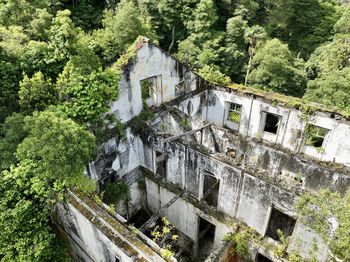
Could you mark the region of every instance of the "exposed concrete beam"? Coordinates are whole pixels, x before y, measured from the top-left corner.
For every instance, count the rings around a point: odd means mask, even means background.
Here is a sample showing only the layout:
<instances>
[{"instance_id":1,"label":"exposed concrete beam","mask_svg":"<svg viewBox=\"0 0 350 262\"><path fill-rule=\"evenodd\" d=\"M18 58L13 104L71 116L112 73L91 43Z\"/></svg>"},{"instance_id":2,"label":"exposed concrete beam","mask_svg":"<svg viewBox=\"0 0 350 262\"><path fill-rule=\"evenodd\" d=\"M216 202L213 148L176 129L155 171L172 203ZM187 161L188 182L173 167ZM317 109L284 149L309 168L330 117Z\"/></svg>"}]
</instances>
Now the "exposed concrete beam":
<instances>
[{"instance_id":1,"label":"exposed concrete beam","mask_svg":"<svg viewBox=\"0 0 350 262\"><path fill-rule=\"evenodd\" d=\"M183 136L184 136L188 135L193 134L206 128L212 125L213 125L213 123L209 123L202 127L186 132L179 135L164 139L163 138L163 142L169 142L177 139Z\"/></svg>"},{"instance_id":2,"label":"exposed concrete beam","mask_svg":"<svg viewBox=\"0 0 350 262\"><path fill-rule=\"evenodd\" d=\"M174 197L167 203L163 206L149 219L139 228L139 231L143 232L149 228L159 217L162 213L162 212L168 208L178 199L186 192L183 191Z\"/></svg>"}]
</instances>

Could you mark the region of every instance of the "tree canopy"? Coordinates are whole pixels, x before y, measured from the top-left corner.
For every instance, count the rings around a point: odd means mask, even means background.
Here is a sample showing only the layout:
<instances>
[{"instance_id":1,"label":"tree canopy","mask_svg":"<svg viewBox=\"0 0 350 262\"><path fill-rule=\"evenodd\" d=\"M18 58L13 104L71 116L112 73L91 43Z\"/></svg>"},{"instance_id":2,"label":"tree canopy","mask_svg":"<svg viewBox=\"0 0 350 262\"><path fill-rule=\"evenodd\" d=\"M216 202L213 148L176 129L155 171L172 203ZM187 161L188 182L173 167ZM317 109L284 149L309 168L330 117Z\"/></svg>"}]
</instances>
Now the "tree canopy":
<instances>
[{"instance_id":1,"label":"tree canopy","mask_svg":"<svg viewBox=\"0 0 350 262\"><path fill-rule=\"evenodd\" d=\"M219 84L238 83L300 97L346 112L350 113L349 49L350 29L350 6L334 0L184 0L180 1L168 0L82 0L78 1L60 0L0 0L0 193L0 228L6 228L0 235L0 259L4 261L45 261L49 257L53 260L62 261L63 253L52 247L60 241L53 232L50 220L52 204L60 200L60 192L69 187L78 187L89 192L95 188L93 182L82 175L86 164L92 159L98 138L109 123L118 121L107 115L110 102L116 99L118 94L119 68L114 62L127 60L126 49L140 34L148 37L182 61L188 63L206 79Z\"/></svg>"}]
</instances>

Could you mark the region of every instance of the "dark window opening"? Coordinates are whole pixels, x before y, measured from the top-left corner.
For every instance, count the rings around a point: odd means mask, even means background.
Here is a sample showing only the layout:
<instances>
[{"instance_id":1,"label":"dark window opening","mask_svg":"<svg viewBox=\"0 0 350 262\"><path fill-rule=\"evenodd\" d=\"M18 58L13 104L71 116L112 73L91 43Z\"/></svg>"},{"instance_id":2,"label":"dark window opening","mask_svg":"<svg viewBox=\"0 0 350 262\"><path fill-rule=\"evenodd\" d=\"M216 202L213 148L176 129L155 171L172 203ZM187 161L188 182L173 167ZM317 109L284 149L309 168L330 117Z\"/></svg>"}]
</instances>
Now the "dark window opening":
<instances>
[{"instance_id":1,"label":"dark window opening","mask_svg":"<svg viewBox=\"0 0 350 262\"><path fill-rule=\"evenodd\" d=\"M130 225L134 225L134 227L139 228L149 220L153 214L151 213L147 210L143 208L138 211L129 219L127 223Z\"/></svg>"},{"instance_id":2,"label":"dark window opening","mask_svg":"<svg viewBox=\"0 0 350 262\"><path fill-rule=\"evenodd\" d=\"M166 159L165 155L161 152L156 151L156 173L161 176L161 177L166 178L166 168L167 162L166 164Z\"/></svg>"},{"instance_id":3,"label":"dark window opening","mask_svg":"<svg viewBox=\"0 0 350 262\"><path fill-rule=\"evenodd\" d=\"M280 117L273 114L267 113L266 112L266 117L264 129L265 132L271 132L269 133L277 134L278 127L280 119Z\"/></svg>"},{"instance_id":4,"label":"dark window opening","mask_svg":"<svg viewBox=\"0 0 350 262\"><path fill-rule=\"evenodd\" d=\"M272 208L271 214L266 235L267 236L277 241L281 240L280 239L280 236L278 232L282 233L285 237L291 236L295 226L296 220L293 218L283 213L277 209L276 208Z\"/></svg>"},{"instance_id":5,"label":"dark window opening","mask_svg":"<svg viewBox=\"0 0 350 262\"><path fill-rule=\"evenodd\" d=\"M238 104L233 103L229 103L228 113L227 118L227 120L236 123L240 123L241 115L241 108L242 106Z\"/></svg>"},{"instance_id":6,"label":"dark window opening","mask_svg":"<svg viewBox=\"0 0 350 262\"><path fill-rule=\"evenodd\" d=\"M214 225L208 221L200 217L199 218L198 241L198 255L204 260L211 252L213 247L215 236L215 225Z\"/></svg>"},{"instance_id":7,"label":"dark window opening","mask_svg":"<svg viewBox=\"0 0 350 262\"><path fill-rule=\"evenodd\" d=\"M143 100L147 99L151 97L153 87L156 79L155 77L151 77L140 81L141 89L142 100Z\"/></svg>"},{"instance_id":8,"label":"dark window opening","mask_svg":"<svg viewBox=\"0 0 350 262\"><path fill-rule=\"evenodd\" d=\"M322 147L326 134L327 136L328 131L327 129L320 127L312 125L308 125L307 130L307 138L306 145L311 146L318 148Z\"/></svg>"},{"instance_id":9,"label":"dark window opening","mask_svg":"<svg viewBox=\"0 0 350 262\"><path fill-rule=\"evenodd\" d=\"M218 197L220 181L212 175L210 174L204 174L203 193L203 200L209 205L215 207L217 207Z\"/></svg>"},{"instance_id":10,"label":"dark window opening","mask_svg":"<svg viewBox=\"0 0 350 262\"><path fill-rule=\"evenodd\" d=\"M271 260L259 253L258 253L256 258L256 262L272 262L272 260Z\"/></svg>"},{"instance_id":11,"label":"dark window opening","mask_svg":"<svg viewBox=\"0 0 350 262\"><path fill-rule=\"evenodd\" d=\"M118 256L115 256L115 262L119 262L120 260Z\"/></svg>"}]
</instances>

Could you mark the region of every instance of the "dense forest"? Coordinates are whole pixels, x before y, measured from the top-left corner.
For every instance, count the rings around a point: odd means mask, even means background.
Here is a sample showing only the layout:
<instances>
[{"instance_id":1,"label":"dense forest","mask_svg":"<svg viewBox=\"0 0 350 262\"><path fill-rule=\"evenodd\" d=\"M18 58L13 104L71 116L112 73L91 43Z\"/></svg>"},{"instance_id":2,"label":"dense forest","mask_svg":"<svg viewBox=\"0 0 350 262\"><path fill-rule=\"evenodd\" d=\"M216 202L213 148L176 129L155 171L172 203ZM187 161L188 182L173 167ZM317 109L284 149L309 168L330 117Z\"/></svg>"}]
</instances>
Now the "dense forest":
<instances>
[{"instance_id":1,"label":"dense forest","mask_svg":"<svg viewBox=\"0 0 350 262\"><path fill-rule=\"evenodd\" d=\"M101 131L109 122L119 126L117 119L105 114L111 101L116 99L119 74L118 60L139 35L146 36L179 59L187 63L207 79L220 84L237 83L294 96L321 104L350 116L350 8L347 3L330 0L108 0L0 0L0 173L0 261L64 261L66 249L53 231L50 218L54 204L64 198L64 190L73 186L89 193L94 190L94 184L82 175L86 165L94 156Z\"/></svg>"}]
</instances>

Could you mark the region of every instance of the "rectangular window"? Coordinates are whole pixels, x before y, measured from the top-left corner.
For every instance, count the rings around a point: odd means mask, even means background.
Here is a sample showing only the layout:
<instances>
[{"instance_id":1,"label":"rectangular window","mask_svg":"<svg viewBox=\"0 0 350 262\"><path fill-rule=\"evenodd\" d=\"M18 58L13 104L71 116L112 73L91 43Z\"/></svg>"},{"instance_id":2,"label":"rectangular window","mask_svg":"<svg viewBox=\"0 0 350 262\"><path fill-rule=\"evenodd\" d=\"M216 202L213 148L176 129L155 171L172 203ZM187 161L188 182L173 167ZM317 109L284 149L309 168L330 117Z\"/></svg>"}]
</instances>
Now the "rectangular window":
<instances>
[{"instance_id":1,"label":"rectangular window","mask_svg":"<svg viewBox=\"0 0 350 262\"><path fill-rule=\"evenodd\" d=\"M318 148L322 147L326 134L327 136L328 131L327 129L313 125L308 125L307 130L307 136L306 145L308 146L312 146Z\"/></svg>"},{"instance_id":2,"label":"rectangular window","mask_svg":"<svg viewBox=\"0 0 350 262\"><path fill-rule=\"evenodd\" d=\"M218 197L219 192L220 180L216 178L215 177L214 175L207 173L204 174L203 189L203 195L202 199L209 205L215 207L217 207Z\"/></svg>"},{"instance_id":3,"label":"rectangular window","mask_svg":"<svg viewBox=\"0 0 350 262\"><path fill-rule=\"evenodd\" d=\"M280 234L282 234L287 237L292 235L295 226L296 220L293 218L283 213L277 209L273 207L272 206L271 214L267 230L266 235L267 236L277 241L280 241Z\"/></svg>"},{"instance_id":4,"label":"rectangular window","mask_svg":"<svg viewBox=\"0 0 350 262\"><path fill-rule=\"evenodd\" d=\"M166 178L166 159L165 154L161 153L163 152L156 151L155 155L156 157L156 173L161 176L161 177Z\"/></svg>"},{"instance_id":5,"label":"rectangular window","mask_svg":"<svg viewBox=\"0 0 350 262\"><path fill-rule=\"evenodd\" d=\"M151 77L140 81L141 88L142 100L144 100L150 98L153 91L153 88L155 84L156 78L157 77Z\"/></svg>"},{"instance_id":6,"label":"rectangular window","mask_svg":"<svg viewBox=\"0 0 350 262\"><path fill-rule=\"evenodd\" d=\"M277 134L279 124L280 120L280 117L276 115L269 113L264 113L266 114L266 118L264 127L264 131L267 132L275 134Z\"/></svg>"},{"instance_id":7,"label":"rectangular window","mask_svg":"<svg viewBox=\"0 0 350 262\"><path fill-rule=\"evenodd\" d=\"M272 262L272 260L271 260L259 253L258 253L256 258L256 262Z\"/></svg>"},{"instance_id":8,"label":"rectangular window","mask_svg":"<svg viewBox=\"0 0 350 262\"><path fill-rule=\"evenodd\" d=\"M241 110L242 106L238 104L229 102L229 106L228 111L227 120L236 123L240 123L241 115Z\"/></svg>"}]
</instances>

